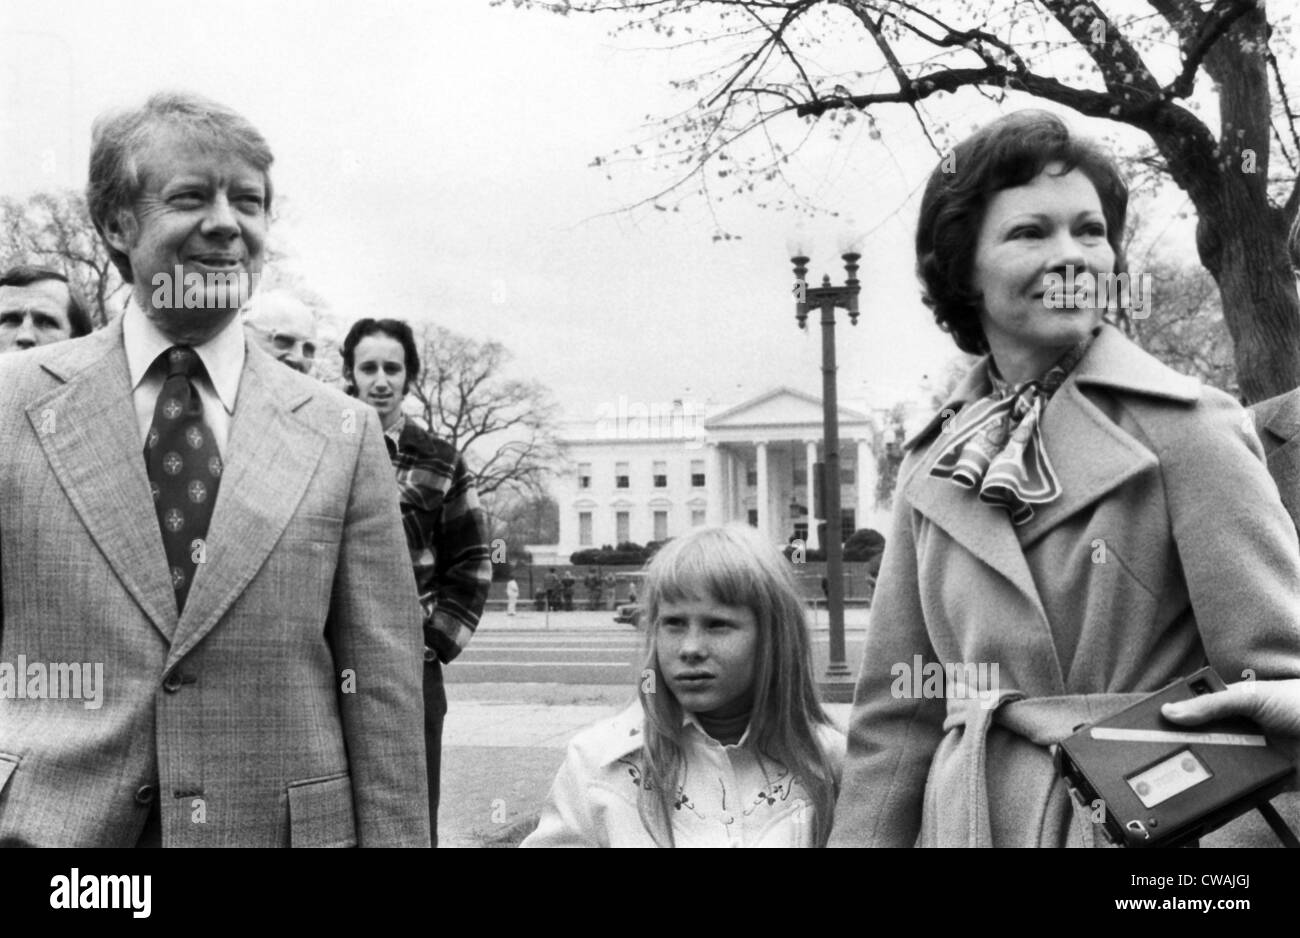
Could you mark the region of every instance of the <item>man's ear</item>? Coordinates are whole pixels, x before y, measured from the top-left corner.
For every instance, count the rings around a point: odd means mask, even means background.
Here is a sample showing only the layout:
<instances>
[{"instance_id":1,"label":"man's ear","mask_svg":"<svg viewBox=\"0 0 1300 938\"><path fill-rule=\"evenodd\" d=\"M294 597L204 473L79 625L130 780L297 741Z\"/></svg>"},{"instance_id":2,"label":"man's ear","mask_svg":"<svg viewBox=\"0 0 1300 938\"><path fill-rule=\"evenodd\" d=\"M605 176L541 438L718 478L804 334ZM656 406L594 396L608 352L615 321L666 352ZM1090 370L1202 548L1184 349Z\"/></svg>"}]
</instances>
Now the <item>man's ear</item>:
<instances>
[{"instance_id":1,"label":"man's ear","mask_svg":"<svg viewBox=\"0 0 1300 938\"><path fill-rule=\"evenodd\" d=\"M125 209L119 209L108 217L105 221L103 227L105 238L114 249L124 254L129 254L130 249L134 246L138 233L138 225L133 213Z\"/></svg>"}]
</instances>

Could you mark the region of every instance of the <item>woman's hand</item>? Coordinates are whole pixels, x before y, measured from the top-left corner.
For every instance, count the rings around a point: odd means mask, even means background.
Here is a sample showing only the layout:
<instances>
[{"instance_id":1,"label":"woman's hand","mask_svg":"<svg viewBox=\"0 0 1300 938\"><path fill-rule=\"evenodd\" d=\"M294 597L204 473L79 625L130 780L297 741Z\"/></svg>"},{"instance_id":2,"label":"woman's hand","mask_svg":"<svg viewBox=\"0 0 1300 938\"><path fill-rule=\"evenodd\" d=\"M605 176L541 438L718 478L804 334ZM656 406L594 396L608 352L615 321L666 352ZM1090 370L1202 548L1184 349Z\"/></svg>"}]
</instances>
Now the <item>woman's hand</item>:
<instances>
[{"instance_id":1,"label":"woman's hand","mask_svg":"<svg viewBox=\"0 0 1300 938\"><path fill-rule=\"evenodd\" d=\"M1229 685L1225 690L1163 705L1162 714L1173 722L1193 726L1219 717L1245 716L1259 724L1275 744L1295 762L1300 763L1300 679L1282 680L1244 681Z\"/></svg>"}]
</instances>

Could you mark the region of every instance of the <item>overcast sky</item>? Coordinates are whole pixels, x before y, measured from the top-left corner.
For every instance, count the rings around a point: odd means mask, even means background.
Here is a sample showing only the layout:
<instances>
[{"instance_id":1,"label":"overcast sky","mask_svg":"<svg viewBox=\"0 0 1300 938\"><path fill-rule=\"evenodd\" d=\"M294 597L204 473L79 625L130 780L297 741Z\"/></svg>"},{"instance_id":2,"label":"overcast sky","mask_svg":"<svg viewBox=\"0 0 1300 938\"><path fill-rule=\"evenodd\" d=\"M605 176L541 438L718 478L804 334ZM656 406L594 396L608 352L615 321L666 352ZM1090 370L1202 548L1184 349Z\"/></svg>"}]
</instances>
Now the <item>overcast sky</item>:
<instances>
[{"instance_id":1,"label":"overcast sky","mask_svg":"<svg viewBox=\"0 0 1300 938\"><path fill-rule=\"evenodd\" d=\"M593 418L602 404L618 400L735 403L782 383L820 394L820 338L795 328L786 242L798 228L813 243L813 275L842 276L836 241L850 229L864 237L862 320L839 330L841 399L884 407L921 393L924 375L938 375L956 350L919 302L910 247L920 185L937 160L907 113L883 114L887 148L868 139L861 124L837 147L821 136L789 169L806 193L849 219L807 221L733 197L709 207L696 198L676 212L620 211L673 181L644 163L621 163L611 183L591 159L649 137L644 118L683 110L693 99L667 87L686 61L608 34L613 20L488 7L486 0L427 2L231 2L205 7L141 0L104 0L95 4L4 0L0 10L0 193L84 186L90 123L106 107L137 103L159 88L191 88L246 113L268 138L276 155L273 176L286 213L275 229L292 269L328 301L341 327L366 314L432 320L475 337L499 339L514 352L513 375L540 379L554 391L570 419ZM997 114L973 95L931 108L959 133ZM1114 126L1069 118L1090 133L1114 134ZM720 225L740 240L714 242Z\"/></svg>"}]
</instances>

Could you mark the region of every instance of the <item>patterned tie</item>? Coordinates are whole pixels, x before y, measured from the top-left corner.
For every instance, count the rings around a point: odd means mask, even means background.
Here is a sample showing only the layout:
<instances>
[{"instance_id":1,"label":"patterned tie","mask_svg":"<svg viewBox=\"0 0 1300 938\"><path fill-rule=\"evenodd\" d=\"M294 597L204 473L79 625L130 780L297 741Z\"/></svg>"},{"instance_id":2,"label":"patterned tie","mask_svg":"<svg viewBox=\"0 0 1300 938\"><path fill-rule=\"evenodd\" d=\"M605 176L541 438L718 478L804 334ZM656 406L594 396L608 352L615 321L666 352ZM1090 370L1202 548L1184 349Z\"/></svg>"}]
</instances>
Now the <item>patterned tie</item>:
<instances>
[{"instance_id":1,"label":"patterned tie","mask_svg":"<svg viewBox=\"0 0 1300 938\"><path fill-rule=\"evenodd\" d=\"M214 437L204 420L202 402L191 379L204 374L203 364L192 348L175 345L160 356L166 358L167 376L160 392L143 452L179 612L183 609L198 564L206 561L206 536L223 466Z\"/></svg>"}]
</instances>

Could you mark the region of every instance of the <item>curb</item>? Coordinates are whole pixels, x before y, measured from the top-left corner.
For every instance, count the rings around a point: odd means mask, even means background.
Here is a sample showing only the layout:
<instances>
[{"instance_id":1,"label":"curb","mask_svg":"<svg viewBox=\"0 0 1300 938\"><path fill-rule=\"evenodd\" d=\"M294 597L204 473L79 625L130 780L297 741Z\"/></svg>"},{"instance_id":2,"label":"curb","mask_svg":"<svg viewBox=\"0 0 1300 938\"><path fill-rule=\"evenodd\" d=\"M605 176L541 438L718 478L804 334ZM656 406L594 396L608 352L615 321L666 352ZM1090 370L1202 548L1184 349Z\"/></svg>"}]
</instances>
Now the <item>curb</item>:
<instances>
[{"instance_id":1,"label":"curb","mask_svg":"<svg viewBox=\"0 0 1300 938\"><path fill-rule=\"evenodd\" d=\"M484 839L482 846L486 848L515 848L536 828L540 820L540 810L525 815L510 824L503 830Z\"/></svg>"}]
</instances>

